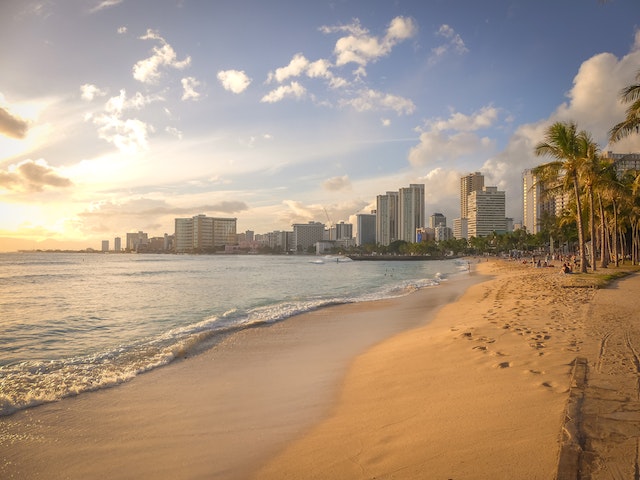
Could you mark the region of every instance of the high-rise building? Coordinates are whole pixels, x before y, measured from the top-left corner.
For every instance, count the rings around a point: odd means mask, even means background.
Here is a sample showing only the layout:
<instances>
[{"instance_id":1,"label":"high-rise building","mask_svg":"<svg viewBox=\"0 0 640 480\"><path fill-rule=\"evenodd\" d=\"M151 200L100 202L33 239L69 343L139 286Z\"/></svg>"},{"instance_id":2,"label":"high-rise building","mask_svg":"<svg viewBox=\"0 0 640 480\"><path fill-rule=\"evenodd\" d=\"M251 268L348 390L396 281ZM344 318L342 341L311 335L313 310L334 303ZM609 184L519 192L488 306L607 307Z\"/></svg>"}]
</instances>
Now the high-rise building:
<instances>
[{"instance_id":1,"label":"high-rise building","mask_svg":"<svg viewBox=\"0 0 640 480\"><path fill-rule=\"evenodd\" d=\"M381 245L389 245L398 239L398 207L399 197L398 192L389 191L384 195L378 195L376 201L376 242Z\"/></svg>"},{"instance_id":2,"label":"high-rise building","mask_svg":"<svg viewBox=\"0 0 640 480\"><path fill-rule=\"evenodd\" d=\"M175 252L186 252L204 250L210 250L227 245L234 245L236 242L236 218L226 218L208 217L205 215L198 215L191 218L175 218Z\"/></svg>"},{"instance_id":3,"label":"high-rise building","mask_svg":"<svg viewBox=\"0 0 640 480\"><path fill-rule=\"evenodd\" d=\"M632 172L636 174L640 172L640 153L617 154L610 151L607 151L603 157L612 162L615 166L618 177L621 178L625 172Z\"/></svg>"},{"instance_id":4,"label":"high-rise building","mask_svg":"<svg viewBox=\"0 0 640 480\"><path fill-rule=\"evenodd\" d=\"M410 184L409 187L400 188L398 194L398 239L410 242L416 242L416 230L425 226L425 184Z\"/></svg>"},{"instance_id":5,"label":"high-rise building","mask_svg":"<svg viewBox=\"0 0 640 480\"><path fill-rule=\"evenodd\" d=\"M126 233L126 251L137 251L144 248L148 242L148 234L139 230L137 233Z\"/></svg>"},{"instance_id":6,"label":"high-rise building","mask_svg":"<svg viewBox=\"0 0 640 480\"><path fill-rule=\"evenodd\" d=\"M335 240L342 240L349 239L353 238L353 225L350 223L346 223L342 221L330 227L333 231L330 239Z\"/></svg>"},{"instance_id":7,"label":"high-rise building","mask_svg":"<svg viewBox=\"0 0 640 480\"><path fill-rule=\"evenodd\" d=\"M453 234L454 238L459 239L469 239L468 230L468 218L454 218Z\"/></svg>"},{"instance_id":8,"label":"high-rise building","mask_svg":"<svg viewBox=\"0 0 640 480\"><path fill-rule=\"evenodd\" d=\"M543 182L530 170L523 171L523 225L528 233L536 234L540 232L543 227L541 222L545 214L560 217L564 209L568 208L570 196L570 192L561 192L549 194L547 190L547 185Z\"/></svg>"},{"instance_id":9,"label":"high-rise building","mask_svg":"<svg viewBox=\"0 0 640 480\"><path fill-rule=\"evenodd\" d=\"M108 252L109 250L109 241L107 240L102 240L101 245L101 251L104 252Z\"/></svg>"},{"instance_id":10,"label":"high-rise building","mask_svg":"<svg viewBox=\"0 0 640 480\"><path fill-rule=\"evenodd\" d=\"M121 250L121 238L119 237L115 237L114 240L114 251L116 252L120 252Z\"/></svg>"},{"instance_id":11,"label":"high-rise building","mask_svg":"<svg viewBox=\"0 0 640 480\"><path fill-rule=\"evenodd\" d=\"M482 237L490 235L494 232L500 234L506 232L505 201L505 191L498 191L497 187L485 187L480 191L472 191L468 196L468 235L471 237Z\"/></svg>"},{"instance_id":12,"label":"high-rise building","mask_svg":"<svg viewBox=\"0 0 640 480\"><path fill-rule=\"evenodd\" d=\"M292 246L295 251L302 252L306 251L317 242L323 240L325 225L319 222L310 222L306 224L293 224L293 244Z\"/></svg>"},{"instance_id":13,"label":"high-rise building","mask_svg":"<svg viewBox=\"0 0 640 480\"><path fill-rule=\"evenodd\" d=\"M443 226L446 227L446 217L441 213L433 213L429 218L429 227L434 229L439 226Z\"/></svg>"},{"instance_id":14,"label":"high-rise building","mask_svg":"<svg viewBox=\"0 0 640 480\"><path fill-rule=\"evenodd\" d=\"M356 214L356 245L359 246L376 243L376 214Z\"/></svg>"},{"instance_id":15,"label":"high-rise building","mask_svg":"<svg viewBox=\"0 0 640 480\"><path fill-rule=\"evenodd\" d=\"M484 184L484 177L479 171L474 173L461 177L460 188L460 211L461 213L460 218L468 218L468 196L475 191L482 191Z\"/></svg>"}]
</instances>

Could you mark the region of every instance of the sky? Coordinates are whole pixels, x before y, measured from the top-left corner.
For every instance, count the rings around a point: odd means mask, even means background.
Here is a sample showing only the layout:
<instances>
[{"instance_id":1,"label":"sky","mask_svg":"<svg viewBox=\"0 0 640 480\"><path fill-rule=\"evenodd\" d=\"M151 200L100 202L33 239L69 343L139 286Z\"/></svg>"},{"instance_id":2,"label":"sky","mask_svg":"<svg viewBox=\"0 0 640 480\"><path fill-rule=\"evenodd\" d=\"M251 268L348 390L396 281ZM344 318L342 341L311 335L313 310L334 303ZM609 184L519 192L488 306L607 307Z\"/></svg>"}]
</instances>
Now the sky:
<instances>
[{"instance_id":1,"label":"sky","mask_svg":"<svg viewBox=\"0 0 640 480\"><path fill-rule=\"evenodd\" d=\"M640 6L637 0L495 0L318 0L310 1L216 0L1 0L0 13L0 251L39 248L100 248L100 241L142 230L155 237L174 232L174 218L198 215L237 218L237 232L291 230L292 223L354 221L356 214L374 210L376 196L415 183L425 184L426 214L444 213L450 226L460 214L459 178L471 172L483 172L486 184L506 191L506 216L522 222L521 176L524 169L546 162L532 152L551 122L572 121L592 135L604 152L640 152L640 134L608 146L608 129L624 119L626 106L618 101L620 89L635 82L640 68Z\"/></svg>"}]
</instances>

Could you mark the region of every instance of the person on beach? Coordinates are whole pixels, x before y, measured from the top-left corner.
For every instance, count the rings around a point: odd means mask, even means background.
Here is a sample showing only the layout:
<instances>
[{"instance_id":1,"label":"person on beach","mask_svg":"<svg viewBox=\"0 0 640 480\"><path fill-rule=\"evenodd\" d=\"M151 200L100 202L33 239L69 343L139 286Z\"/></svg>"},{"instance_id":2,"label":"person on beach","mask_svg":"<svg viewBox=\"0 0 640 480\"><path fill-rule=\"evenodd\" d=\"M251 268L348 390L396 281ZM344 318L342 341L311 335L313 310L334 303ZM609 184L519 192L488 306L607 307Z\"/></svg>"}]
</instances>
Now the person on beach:
<instances>
[{"instance_id":1,"label":"person on beach","mask_svg":"<svg viewBox=\"0 0 640 480\"><path fill-rule=\"evenodd\" d=\"M561 273L565 274L569 274L572 273L571 267L566 263L564 263L562 267Z\"/></svg>"}]
</instances>

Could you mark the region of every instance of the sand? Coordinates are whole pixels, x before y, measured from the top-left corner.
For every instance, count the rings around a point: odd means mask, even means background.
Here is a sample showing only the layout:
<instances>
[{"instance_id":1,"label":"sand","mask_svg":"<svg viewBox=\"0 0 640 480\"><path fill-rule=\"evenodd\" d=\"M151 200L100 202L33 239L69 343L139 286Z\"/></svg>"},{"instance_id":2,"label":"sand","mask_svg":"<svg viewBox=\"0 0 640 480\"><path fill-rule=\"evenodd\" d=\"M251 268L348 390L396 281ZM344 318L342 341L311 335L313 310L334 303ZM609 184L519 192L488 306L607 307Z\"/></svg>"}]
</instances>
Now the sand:
<instances>
[{"instance_id":1,"label":"sand","mask_svg":"<svg viewBox=\"0 0 640 480\"><path fill-rule=\"evenodd\" d=\"M579 277L559 275L558 268L536 268L503 260L474 264L474 273L464 279L398 299L326 308L265 328L250 329L230 337L208 351L141 376L125 385L59 401L0 419L0 478L288 479L470 479L637 478L640 428L639 373L640 329L634 316L640 306L640 276L634 275L606 289L582 288Z\"/></svg>"}]
</instances>

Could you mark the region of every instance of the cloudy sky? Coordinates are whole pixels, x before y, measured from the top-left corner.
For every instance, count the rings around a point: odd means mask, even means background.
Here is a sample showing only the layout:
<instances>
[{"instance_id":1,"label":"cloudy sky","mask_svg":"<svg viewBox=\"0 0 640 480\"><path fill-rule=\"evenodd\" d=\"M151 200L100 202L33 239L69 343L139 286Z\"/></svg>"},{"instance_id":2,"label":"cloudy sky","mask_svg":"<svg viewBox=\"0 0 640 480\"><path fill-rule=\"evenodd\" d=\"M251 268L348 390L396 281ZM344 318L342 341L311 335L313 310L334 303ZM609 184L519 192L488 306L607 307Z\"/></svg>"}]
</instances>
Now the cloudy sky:
<instances>
[{"instance_id":1,"label":"cloudy sky","mask_svg":"<svg viewBox=\"0 0 640 480\"><path fill-rule=\"evenodd\" d=\"M625 106L617 102L620 89L634 82L640 67L640 8L637 0L494 0L321 0L307 1L217 0L2 0L0 12L0 251L19 248L100 247L100 241L141 229L153 237L173 232L174 218L201 214L238 218L238 231L290 230L292 222L345 221L374 207L376 195L415 183L426 184L427 215L442 211L451 223L459 214L459 176L480 170L486 183L507 191L507 215L522 220L521 172L542 161L531 153L548 125L557 120L572 120L591 133L603 149L622 153L640 150L640 135L608 147L607 131L624 117Z\"/></svg>"}]
</instances>

